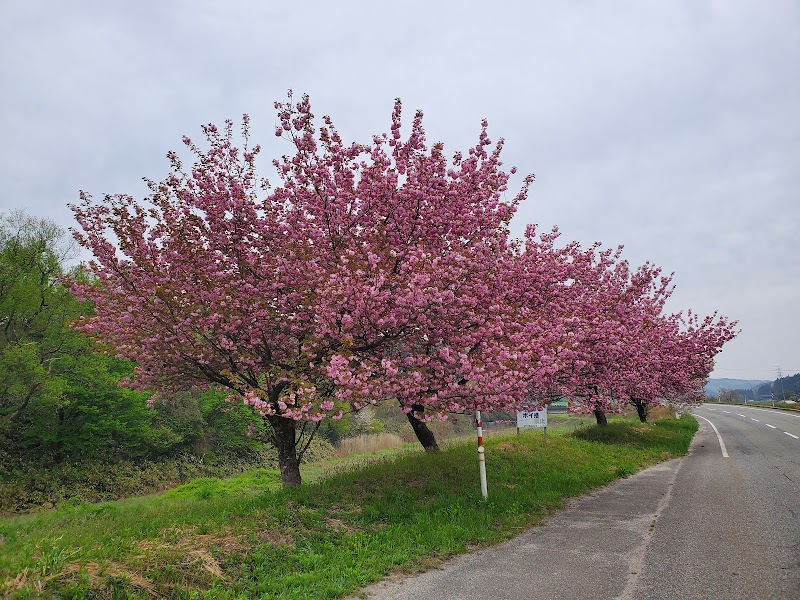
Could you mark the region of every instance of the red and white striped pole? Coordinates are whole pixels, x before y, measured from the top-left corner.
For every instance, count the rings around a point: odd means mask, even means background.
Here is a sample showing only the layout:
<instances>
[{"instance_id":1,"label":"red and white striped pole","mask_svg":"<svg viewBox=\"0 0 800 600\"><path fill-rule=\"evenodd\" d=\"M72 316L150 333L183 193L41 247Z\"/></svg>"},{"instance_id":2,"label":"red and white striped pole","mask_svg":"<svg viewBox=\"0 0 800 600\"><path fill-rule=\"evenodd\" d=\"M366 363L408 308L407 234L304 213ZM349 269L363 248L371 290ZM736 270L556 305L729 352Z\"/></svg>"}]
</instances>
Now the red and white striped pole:
<instances>
[{"instance_id":1,"label":"red and white striped pole","mask_svg":"<svg viewBox=\"0 0 800 600\"><path fill-rule=\"evenodd\" d=\"M478 444L477 450L478 454L480 480L481 494L484 500L488 499L487 483L484 451L481 413L479 410L475 410L475 415L477 428Z\"/></svg>"}]
</instances>

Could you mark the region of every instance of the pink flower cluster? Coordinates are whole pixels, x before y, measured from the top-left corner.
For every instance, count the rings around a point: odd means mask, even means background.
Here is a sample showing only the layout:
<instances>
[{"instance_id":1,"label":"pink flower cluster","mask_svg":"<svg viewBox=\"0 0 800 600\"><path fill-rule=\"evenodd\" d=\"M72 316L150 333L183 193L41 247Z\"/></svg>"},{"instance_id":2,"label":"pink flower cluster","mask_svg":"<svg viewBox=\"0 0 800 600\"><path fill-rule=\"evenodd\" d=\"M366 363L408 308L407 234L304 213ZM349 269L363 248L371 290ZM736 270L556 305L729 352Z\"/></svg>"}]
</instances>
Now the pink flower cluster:
<instances>
[{"instance_id":1,"label":"pink flower cluster","mask_svg":"<svg viewBox=\"0 0 800 600\"><path fill-rule=\"evenodd\" d=\"M735 335L735 325L724 318L662 314L672 287L652 264L633 269L614 251L572 243L558 248L558 231L538 236L532 227L522 242L509 239L509 223L534 177L525 177L518 193L506 201L509 177L499 160L504 141L492 144L484 121L476 145L448 161L441 144L427 145L420 112L415 113L407 138L402 137L401 102L396 100L389 133L375 136L370 144L346 144L327 116L317 129L308 98L290 101L276 104L279 121L275 134L289 141L293 152L273 161L281 180L275 188L257 178L255 163L260 147L250 147L249 120L244 117L242 149L235 145L233 124L204 126L207 150L183 139L196 161L189 170L170 152L171 172L162 182L148 181L151 194L143 200L117 194L96 202L85 192L73 210L79 226L74 235L96 257L87 267L94 279L73 282L73 290L94 305L95 313L78 324L81 330L138 365L131 386L163 392L201 385L222 385L265 415L314 421L390 397L406 408L423 405L427 415L536 406L566 395L576 409L613 408L638 397L653 402L697 396L721 346Z\"/></svg>"}]
</instances>

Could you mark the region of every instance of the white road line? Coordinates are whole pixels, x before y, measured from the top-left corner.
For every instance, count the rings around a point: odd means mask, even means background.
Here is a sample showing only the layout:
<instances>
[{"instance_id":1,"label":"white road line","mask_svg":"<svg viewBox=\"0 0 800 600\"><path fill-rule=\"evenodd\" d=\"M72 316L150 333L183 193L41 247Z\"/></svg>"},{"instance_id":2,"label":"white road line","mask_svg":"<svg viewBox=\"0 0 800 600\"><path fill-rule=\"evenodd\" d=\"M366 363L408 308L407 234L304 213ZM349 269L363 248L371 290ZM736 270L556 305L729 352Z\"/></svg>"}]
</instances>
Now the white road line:
<instances>
[{"instance_id":1,"label":"white road line","mask_svg":"<svg viewBox=\"0 0 800 600\"><path fill-rule=\"evenodd\" d=\"M755 419L751 417L751 420L757 422L761 422L757 419Z\"/></svg>"},{"instance_id":2,"label":"white road line","mask_svg":"<svg viewBox=\"0 0 800 600\"><path fill-rule=\"evenodd\" d=\"M731 414L730 411L727 411L723 410L722 412L726 413L727 414Z\"/></svg>"},{"instance_id":3,"label":"white road line","mask_svg":"<svg viewBox=\"0 0 800 600\"><path fill-rule=\"evenodd\" d=\"M728 453L723 440L719 432L714 424L709 420L699 415L694 415L708 422L711 426L717 436L722 454L723 457L729 457Z\"/></svg>"},{"instance_id":4,"label":"white road line","mask_svg":"<svg viewBox=\"0 0 800 600\"><path fill-rule=\"evenodd\" d=\"M770 424L766 424L767 427L774 429L776 429L776 427L775 426Z\"/></svg>"},{"instance_id":5,"label":"white road line","mask_svg":"<svg viewBox=\"0 0 800 600\"><path fill-rule=\"evenodd\" d=\"M795 439L800 439L800 436L798 436L788 432L783 432L787 435Z\"/></svg>"},{"instance_id":6,"label":"white road line","mask_svg":"<svg viewBox=\"0 0 800 600\"><path fill-rule=\"evenodd\" d=\"M793 413L789 411L786 411L778 409L772 409L752 407L742 407L748 410L755 410L764 412L768 412L774 414L779 414L785 416L796 418L800 418L800 413Z\"/></svg>"},{"instance_id":7,"label":"white road line","mask_svg":"<svg viewBox=\"0 0 800 600\"><path fill-rule=\"evenodd\" d=\"M738 416L745 418L747 418L746 415L741 414L737 413Z\"/></svg>"}]
</instances>

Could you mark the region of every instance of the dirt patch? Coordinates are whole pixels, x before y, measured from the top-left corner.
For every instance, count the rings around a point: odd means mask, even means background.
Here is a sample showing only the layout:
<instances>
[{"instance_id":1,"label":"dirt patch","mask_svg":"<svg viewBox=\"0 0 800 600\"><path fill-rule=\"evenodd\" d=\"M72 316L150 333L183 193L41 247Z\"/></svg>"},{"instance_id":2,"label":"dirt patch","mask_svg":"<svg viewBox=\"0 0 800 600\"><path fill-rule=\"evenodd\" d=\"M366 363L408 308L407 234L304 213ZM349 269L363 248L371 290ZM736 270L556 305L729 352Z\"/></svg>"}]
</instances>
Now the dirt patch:
<instances>
[{"instance_id":1,"label":"dirt patch","mask_svg":"<svg viewBox=\"0 0 800 600\"><path fill-rule=\"evenodd\" d=\"M188 551L189 561L185 564L190 565L198 565L213 576L223 581L227 581L219 564L207 549L196 549Z\"/></svg>"},{"instance_id":2,"label":"dirt patch","mask_svg":"<svg viewBox=\"0 0 800 600\"><path fill-rule=\"evenodd\" d=\"M190 538L185 538L178 543L178 547L183 547L189 549L198 547L203 548L214 548L226 554L245 552L251 548L244 545L235 537L231 535L222 536L212 535L197 535Z\"/></svg>"},{"instance_id":3,"label":"dirt patch","mask_svg":"<svg viewBox=\"0 0 800 600\"><path fill-rule=\"evenodd\" d=\"M344 532L350 535L357 533L360 531L359 529L338 519L334 518L328 518L324 520L326 524L336 530Z\"/></svg>"},{"instance_id":4,"label":"dirt patch","mask_svg":"<svg viewBox=\"0 0 800 600\"><path fill-rule=\"evenodd\" d=\"M504 442L497 445L495 449L499 451L507 451L516 450L519 445L514 442L509 442Z\"/></svg>"},{"instance_id":5,"label":"dirt patch","mask_svg":"<svg viewBox=\"0 0 800 600\"><path fill-rule=\"evenodd\" d=\"M251 547L244 544L228 530L221 534L192 534L193 529L183 530L174 529L165 531L165 537L180 537L172 542L162 539L150 539L137 542L136 547L147 554L134 557L151 563L154 559L161 563L166 560L172 562L175 567L187 568L191 571L204 572L213 577L223 581L227 579L220 564L214 556L211 551L224 555L247 552Z\"/></svg>"},{"instance_id":6,"label":"dirt patch","mask_svg":"<svg viewBox=\"0 0 800 600\"><path fill-rule=\"evenodd\" d=\"M186 551L215 549L225 554L237 553L249 550L250 546L244 545L232 532L229 527L223 534L195 534L196 528L189 529L177 529L167 530L164 537L171 538L178 538L174 541L156 540L150 539L137 542L137 548L148 551L170 549L178 549Z\"/></svg>"},{"instance_id":7,"label":"dirt patch","mask_svg":"<svg viewBox=\"0 0 800 600\"><path fill-rule=\"evenodd\" d=\"M325 510L331 514L363 514L363 507L359 505L350 505L346 506L332 505Z\"/></svg>"},{"instance_id":8,"label":"dirt patch","mask_svg":"<svg viewBox=\"0 0 800 600\"><path fill-rule=\"evenodd\" d=\"M283 546L294 547L294 540L290 537L285 535L279 531L272 529L266 529L258 533L258 539L262 542L278 547L279 546Z\"/></svg>"}]
</instances>

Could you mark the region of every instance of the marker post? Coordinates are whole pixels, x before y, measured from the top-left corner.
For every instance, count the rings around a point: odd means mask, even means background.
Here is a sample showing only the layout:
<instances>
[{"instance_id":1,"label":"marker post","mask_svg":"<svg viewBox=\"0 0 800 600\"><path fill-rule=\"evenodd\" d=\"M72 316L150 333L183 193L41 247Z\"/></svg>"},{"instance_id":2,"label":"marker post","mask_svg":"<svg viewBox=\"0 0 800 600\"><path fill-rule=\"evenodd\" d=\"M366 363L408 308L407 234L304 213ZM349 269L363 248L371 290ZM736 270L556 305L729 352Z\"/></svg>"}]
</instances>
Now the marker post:
<instances>
[{"instance_id":1,"label":"marker post","mask_svg":"<svg viewBox=\"0 0 800 600\"><path fill-rule=\"evenodd\" d=\"M483 439L481 413L479 410L475 410L475 415L477 428L478 444L477 450L478 454L480 481L481 495L484 500L488 500L488 494L486 472Z\"/></svg>"}]
</instances>

